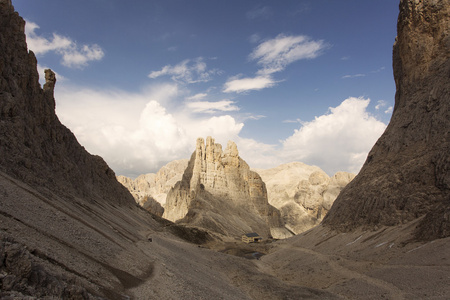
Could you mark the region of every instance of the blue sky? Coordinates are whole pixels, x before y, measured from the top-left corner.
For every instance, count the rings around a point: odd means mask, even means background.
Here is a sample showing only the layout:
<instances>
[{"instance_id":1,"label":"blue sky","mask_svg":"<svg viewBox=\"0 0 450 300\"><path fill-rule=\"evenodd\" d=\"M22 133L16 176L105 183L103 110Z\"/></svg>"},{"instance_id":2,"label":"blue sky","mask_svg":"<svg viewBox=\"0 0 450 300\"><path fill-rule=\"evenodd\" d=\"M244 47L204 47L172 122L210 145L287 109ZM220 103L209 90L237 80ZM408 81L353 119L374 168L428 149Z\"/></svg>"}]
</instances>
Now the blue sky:
<instances>
[{"instance_id":1,"label":"blue sky","mask_svg":"<svg viewBox=\"0 0 450 300\"><path fill-rule=\"evenodd\" d=\"M101 155L117 173L130 176L156 171L170 160L191 157L196 138L211 135L225 147L228 140L236 141L241 155L251 167L266 168L292 161L299 161L320 167L331 175L338 170L358 172L368 152L389 121L394 103L395 87L392 74L392 46L395 39L398 0L355 0L337 1L325 0L241 1L193 0L135 1L103 0L76 1L56 0L12 0L16 10L27 22L26 28L28 47L37 54L40 73L45 68L51 68L57 73L56 100L59 119L74 132L78 139L91 153Z\"/></svg>"}]
</instances>

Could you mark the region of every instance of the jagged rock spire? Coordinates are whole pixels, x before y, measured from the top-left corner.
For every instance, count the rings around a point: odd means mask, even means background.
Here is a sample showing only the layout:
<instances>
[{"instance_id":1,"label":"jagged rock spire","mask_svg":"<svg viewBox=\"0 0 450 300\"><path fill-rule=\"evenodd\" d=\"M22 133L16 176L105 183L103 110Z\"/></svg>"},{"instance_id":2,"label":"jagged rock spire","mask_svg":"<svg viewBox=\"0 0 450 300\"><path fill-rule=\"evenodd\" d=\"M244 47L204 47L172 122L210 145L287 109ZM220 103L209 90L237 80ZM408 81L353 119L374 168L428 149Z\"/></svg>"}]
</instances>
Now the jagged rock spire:
<instances>
[{"instance_id":1,"label":"jagged rock spire","mask_svg":"<svg viewBox=\"0 0 450 300\"><path fill-rule=\"evenodd\" d=\"M202 138L197 139L195 151L192 155L183 177L168 194L165 208L164 217L172 221L179 221L204 228L220 234L237 236L248 231L258 231L261 235L268 236L272 233L278 237L284 237L290 235L284 227L281 220L279 211L268 203L267 192L264 182L258 174L250 170L249 166L239 156L237 146L234 142L229 141L225 150L211 137L207 137L206 141Z\"/></svg>"}]
</instances>

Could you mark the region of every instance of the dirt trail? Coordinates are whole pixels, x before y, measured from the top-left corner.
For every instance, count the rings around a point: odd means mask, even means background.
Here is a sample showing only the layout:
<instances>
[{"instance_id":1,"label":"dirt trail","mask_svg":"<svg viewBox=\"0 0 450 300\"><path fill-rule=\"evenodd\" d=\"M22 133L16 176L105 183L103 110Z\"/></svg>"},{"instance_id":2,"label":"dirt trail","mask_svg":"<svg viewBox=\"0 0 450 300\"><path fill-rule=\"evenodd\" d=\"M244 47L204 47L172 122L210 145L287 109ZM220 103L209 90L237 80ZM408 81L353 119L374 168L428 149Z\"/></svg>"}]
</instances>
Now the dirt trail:
<instances>
[{"instance_id":1,"label":"dirt trail","mask_svg":"<svg viewBox=\"0 0 450 300\"><path fill-rule=\"evenodd\" d=\"M327 270L329 280L318 280L314 282L319 285L321 289L333 291L334 287L347 281L354 280L362 281L376 289L380 290L380 294L389 294L388 299L399 300L407 299L405 293L393 284L380 279L369 276L364 274L364 270L370 269L375 263L368 261L359 261L357 262L348 260L340 256L324 254L310 249L294 246L290 244L281 244L279 248L292 253L297 252L298 256L313 262L314 270L309 270L300 268L295 270L297 272L306 272L296 276L309 276L313 279L313 276L323 277L323 270ZM289 280L286 272L286 268L282 269L275 265L271 265L271 261L266 262L264 256L262 260L254 261L260 271L285 280ZM377 268L390 267L377 264Z\"/></svg>"}]
</instances>

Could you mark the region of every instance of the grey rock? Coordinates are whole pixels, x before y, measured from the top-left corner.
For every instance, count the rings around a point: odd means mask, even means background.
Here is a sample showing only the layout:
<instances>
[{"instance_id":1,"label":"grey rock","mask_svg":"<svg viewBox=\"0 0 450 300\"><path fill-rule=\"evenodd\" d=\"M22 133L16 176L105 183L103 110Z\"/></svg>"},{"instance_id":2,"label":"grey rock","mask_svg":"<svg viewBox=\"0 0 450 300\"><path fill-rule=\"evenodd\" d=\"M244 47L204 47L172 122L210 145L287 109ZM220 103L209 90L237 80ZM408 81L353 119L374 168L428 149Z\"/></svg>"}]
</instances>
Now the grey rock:
<instances>
[{"instance_id":1,"label":"grey rock","mask_svg":"<svg viewBox=\"0 0 450 300\"><path fill-rule=\"evenodd\" d=\"M423 217L422 222L418 225L416 233L418 239L432 239L450 236L450 226L448 214L450 207L450 134L450 0L439 1L427 0L420 1L402 0L400 4L400 12L397 25L398 33L393 49L393 65L396 88L395 105L391 121L383 134L371 150L363 167L357 176L342 192L336 200L323 222L327 226L340 230L352 230L358 227L372 228L382 225L396 225Z\"/></svg>"}]
</instances>

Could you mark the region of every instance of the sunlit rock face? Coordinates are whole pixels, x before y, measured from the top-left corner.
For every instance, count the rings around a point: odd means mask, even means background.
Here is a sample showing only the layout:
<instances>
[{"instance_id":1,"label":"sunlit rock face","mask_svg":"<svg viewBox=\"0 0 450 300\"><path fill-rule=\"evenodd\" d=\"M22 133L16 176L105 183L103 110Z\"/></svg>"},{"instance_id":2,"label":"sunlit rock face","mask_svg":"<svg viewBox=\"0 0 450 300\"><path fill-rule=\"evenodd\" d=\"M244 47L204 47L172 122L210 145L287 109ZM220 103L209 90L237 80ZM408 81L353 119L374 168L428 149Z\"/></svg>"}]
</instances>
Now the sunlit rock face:
<instances>
[{"instance_id":1,"label":"sunlit rock face","mask_svg":"<svg viewBox=\"0 0 450 300\"><path fill-rule=\"evenodd\" d=\"M170 190L182 177L182 175L187 166L189 159L182 159L170 162L162 167L157 173L149 173L140 175L135 179L124 176L117 176L117 180L121 183L128 189L135 199L135 200L139 205L143 206L148 198L149 197L153 198L162 205L165 205L167 194Z\"/></svg>"},{"instance_id":2,"label":"sunlit rock face","mask_svg":"<svg viewBox=\"0 0 450 300\"><path fill-rule=\"evenodd\" d=\"M323 170L316 166L310 166L300 162L292 162L275 167L271 169L259 169L255 170L261 176L267 187L269 203L280 210L282 218L285 223L286 228L296 234L303 232L319 224L327 213L336 198L342 189L353 179L355 175L347 172L338 172L330 178Z\"/></svg>"},{"instance_id":3,"label":"sunlit rock face","mask_svg":"<svg viewBox=\"0 0 450 300\"><path fill-rule=\"evenodd\" d=\"M386 130L371 150L360 173L340 194L324 221L325 225L341 230L351 230L359 226L372 227L379 225L394 225L424 217L415 232L418 239L431 239L450 236L450 140L449 136L450 120L450 0L401 0L400 9L397 28L398 33L393 49L393 66L396 88L395 105L391 121Z\"/></svg>"},{"instance_id":4,"label":"sunlit rock face","mask_svg":"<svg viewBox=\"0 0 450 300\"><path fill-rule=\"evenodd\" d=\"M182 178L168 194L163 217L172 221L176 221L204 228L223 235L237 237L246 232L257 231L260 235L282 238L293 235L283 227L279 211L268 203L266 187L260 176L255 172L251 171L246 162L240 158L236 144L230 141L223 152L221 144L216 144L212 138L208 137L205 142L201 137L197 140L196 149L191 158Z\"/></svg>"}]
</instances>

